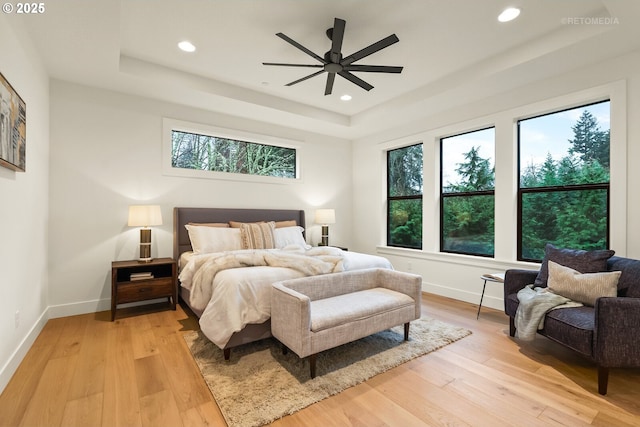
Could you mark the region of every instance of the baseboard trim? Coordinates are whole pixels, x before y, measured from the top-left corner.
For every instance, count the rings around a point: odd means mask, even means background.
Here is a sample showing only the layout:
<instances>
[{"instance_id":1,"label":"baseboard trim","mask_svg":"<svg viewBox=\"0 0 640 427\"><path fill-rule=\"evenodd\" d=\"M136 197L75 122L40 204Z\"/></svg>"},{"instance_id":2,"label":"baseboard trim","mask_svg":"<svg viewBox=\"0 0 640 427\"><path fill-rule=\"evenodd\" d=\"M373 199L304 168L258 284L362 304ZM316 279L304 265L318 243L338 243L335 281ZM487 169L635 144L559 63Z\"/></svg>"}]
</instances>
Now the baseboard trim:
<instances>
[{"instance_id":1,"label":"baseboard trim","mask_svg":"<svg viewBox=\"0 0 640 427\"><path fill-rule=\"evenodd\" d=\"M24 338L9 358L5 365L0 370L0 393L2 393L19 367L26 355L50 318L48 313L49 309L47 308L40 316Z\"/></svg>"},{"instance_id":2,"label":"baseboard trim","mask_svg":"<svg viewBox=\"0 0 640 427\"><path fill-rule=\"evenodd\" d=\"M74 303L49 306L49 318L57 318L98 312L111 310L111 298L103 299L78 302ZM117 308L123 308L135 306L151 304L159 302L163 302L167 300L165 297L156 299L124 304L119 304Z\"/></svg>"},{"instance_id":3,"label":"baseboard trim","mask_svg":"<svg viewBox=\"0 0 640 427\"><path fill-rule=\"evenodd\" d=\"M459 289L460 288L452 288L427 282L423 282L422 291L466 302L477 305L479 304L482 290L482 281L479 281L478 292L471 292ZM491 296L485 292L482 302L482 306L502 311L504 311L504 302L502 296L499 297ZM487 283L487 291L490 284Z\"/></svg>"},{"instance_id":4,"label":"baseboard trim","mask_svg":"<svg viewBox=\"0 0 640 427\"><path fill-rule=\"evenodd\" d=\"M108 299L102 299L78 302L66 304L55 305L49 306L49 318L57 318L78 315L110 310L110 298Z\"/></svg>"}]
</instances>

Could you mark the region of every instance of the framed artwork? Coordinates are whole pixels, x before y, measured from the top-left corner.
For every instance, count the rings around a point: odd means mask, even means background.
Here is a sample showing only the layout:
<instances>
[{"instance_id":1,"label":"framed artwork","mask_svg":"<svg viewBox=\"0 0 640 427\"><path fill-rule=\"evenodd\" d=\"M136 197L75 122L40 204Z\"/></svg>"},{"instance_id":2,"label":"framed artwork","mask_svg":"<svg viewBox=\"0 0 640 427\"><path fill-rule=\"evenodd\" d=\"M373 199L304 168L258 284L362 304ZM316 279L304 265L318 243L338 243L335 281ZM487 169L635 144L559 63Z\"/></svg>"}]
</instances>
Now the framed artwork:
<instances>
[{"instance_id":1,"label":"framed artwork","mask_svg":"<svg viewBox=\"0 0 640 427\"><path fill-rule=\"evenodd\" d=\"M26 168L26 104L0 72L0 165L16 171L24 172Z\"/></svg>"}]
</instances>

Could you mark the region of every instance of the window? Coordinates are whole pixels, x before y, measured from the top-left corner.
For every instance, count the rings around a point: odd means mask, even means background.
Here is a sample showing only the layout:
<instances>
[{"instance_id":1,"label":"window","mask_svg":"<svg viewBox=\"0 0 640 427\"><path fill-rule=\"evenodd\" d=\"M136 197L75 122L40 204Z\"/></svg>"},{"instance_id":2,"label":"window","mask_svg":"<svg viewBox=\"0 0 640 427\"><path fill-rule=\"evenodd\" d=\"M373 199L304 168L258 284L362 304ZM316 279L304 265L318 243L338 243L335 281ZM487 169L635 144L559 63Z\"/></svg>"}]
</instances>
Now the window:
<instances>
[{"instance_id":1,"label":"window","mask_svg":"<svg viewBox=\"0 0 640 427\"><path fill-rule=\"evenodd\" d=\"M441 153L441 168L440 251L485 256L494 256L494 190L495 186L494 169L495 133L494 127L440 139Z\"/></svg>"},{"instance_id":2,"label":"window","mask_svg":"<svg viewBox=\"0 0 640 427\"><path fill-rule=\"evenodd\" d=\"M178 130L171 130L171 167L176 168L200 170L285 178L296 178L296 149L256 143L216 136Z\"/></svg>"},{"instance_id":3,"label":"window","mask_svg":"<svg viewBox=\"0 0 640 427\"><path fill-rule=\"evenodd\" d=\"M423 147L421 143L397 149L387 151L387 246L393 246L420 249L422 248L422 204L423 182Z\"/></svg>"},{"instance_id":4,"label":"window","mask_svg":"<svg viewBox=\"0 0 640 427\"><path fill-rule=\"evenodd\" d=\"M537 261L543 259L545 243L551 243L557 246L588 250L609 248L609 187L610 101L593 104L518 121L519 169L518 214L518 260Z\"/></svg>"}]
</instances>

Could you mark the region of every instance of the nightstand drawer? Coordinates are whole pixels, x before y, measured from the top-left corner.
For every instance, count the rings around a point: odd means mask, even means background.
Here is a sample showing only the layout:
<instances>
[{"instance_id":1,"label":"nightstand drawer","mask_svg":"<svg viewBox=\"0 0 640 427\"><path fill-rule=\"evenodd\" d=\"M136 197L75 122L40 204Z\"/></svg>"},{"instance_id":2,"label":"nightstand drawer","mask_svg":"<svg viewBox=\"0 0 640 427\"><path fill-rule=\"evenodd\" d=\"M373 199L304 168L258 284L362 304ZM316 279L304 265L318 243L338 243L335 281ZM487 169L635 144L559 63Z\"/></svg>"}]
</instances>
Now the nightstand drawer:
<instances>
[{"instance_id":1,"label":"nightstand drawer","mask_svg":"<svg viewBox=\"0 0 640 427\"><path fill-rule=\"evenodd\" d=\"M164 297L173 296L174 289L173 278L159 278L134 282L118 283L117 295L118 294L117 302L120 303L132 302L149 299Z\"/></svg>"}]
</instances>

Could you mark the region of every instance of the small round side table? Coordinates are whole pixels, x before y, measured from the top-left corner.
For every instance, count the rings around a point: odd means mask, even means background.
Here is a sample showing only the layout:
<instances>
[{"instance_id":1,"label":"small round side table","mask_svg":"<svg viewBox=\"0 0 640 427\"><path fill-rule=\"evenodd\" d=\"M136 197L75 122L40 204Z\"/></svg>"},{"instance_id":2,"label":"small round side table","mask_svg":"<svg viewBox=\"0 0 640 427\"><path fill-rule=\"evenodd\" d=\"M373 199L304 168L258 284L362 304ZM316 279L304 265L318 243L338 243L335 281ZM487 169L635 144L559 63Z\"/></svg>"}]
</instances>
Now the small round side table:
<instances>
[{"instance_id":1,"label":"small round side table","mask_svg":"<svg viewBox=\"0 0 640 427\"><path fill-rule=\"evenodd\" d=\"M503 278L502 280L499 276L492 274L482 274L481 279L485 281L484 282L479 305L477 315L477 319L479 319L479 316L486 287L487 282L503 283ZM500 273L495 273L498 274L502 274Z\"/></svg>"}]
</instances>

